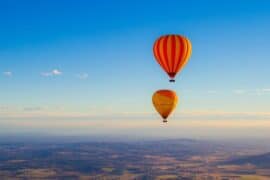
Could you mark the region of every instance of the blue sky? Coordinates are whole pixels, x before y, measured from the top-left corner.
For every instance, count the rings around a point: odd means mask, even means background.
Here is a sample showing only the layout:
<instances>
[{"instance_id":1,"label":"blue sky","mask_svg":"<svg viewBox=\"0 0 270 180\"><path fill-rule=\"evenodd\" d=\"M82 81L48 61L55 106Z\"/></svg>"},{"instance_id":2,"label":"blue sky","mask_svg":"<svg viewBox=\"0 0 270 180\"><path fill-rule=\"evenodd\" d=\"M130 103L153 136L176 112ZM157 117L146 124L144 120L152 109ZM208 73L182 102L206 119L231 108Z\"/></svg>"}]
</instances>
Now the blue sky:
<instances>
[{"instance_id":1,"label":"blue sky","mask_svg":"<svg viewBox=\"0 0 270 180\"><path fill-rule=\"evenodd\" d=\"M32 0L24 1L0 1L0 90L0 118L14 117L18 118L57 116L66 117L95 116L104 115L110 117L121 114L127 115L131 119L135 116L155 113L151 103L151 96L155 90L167 88L174 89L180 97L180 103L175 114L194 114L203 112L207 114L239 114L248 116L249 113L266 115L269 111L270 101L269 65L270 17L270 2L265 0L259 1L252 0L226 1L221 2L213 1L163 1L159 0L153 1L94 1L55 1L51 0L43 1ZM190 61L183 71L177 77L175 84L170 84L166 75L155 61L152 52L152 46L155 39L161 35L170 33L183 34L192 41L193 51ZM153 119L159 116L152 115Z\"/></svg>"}]
</instances>

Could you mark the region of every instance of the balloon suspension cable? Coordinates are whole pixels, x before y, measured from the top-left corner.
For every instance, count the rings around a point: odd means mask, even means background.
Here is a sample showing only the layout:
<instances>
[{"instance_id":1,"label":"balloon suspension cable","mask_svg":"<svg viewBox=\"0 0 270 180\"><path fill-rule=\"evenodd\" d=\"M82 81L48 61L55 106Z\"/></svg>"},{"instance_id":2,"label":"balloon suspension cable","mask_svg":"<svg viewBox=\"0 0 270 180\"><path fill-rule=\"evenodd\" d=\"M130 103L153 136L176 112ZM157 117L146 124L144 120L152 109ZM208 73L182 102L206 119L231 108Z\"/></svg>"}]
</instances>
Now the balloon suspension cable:
<instances>
[{"instance_id":1,"label":"balloon suspension cable","mask_svg":"<svg viewBox=\"0 0 270 180\"><path fill-rule=\"evenodd\" d=\"M174 84L175 80L174 79L170 79L169 82L173 82Z\"/></svg>"}]
</instances>

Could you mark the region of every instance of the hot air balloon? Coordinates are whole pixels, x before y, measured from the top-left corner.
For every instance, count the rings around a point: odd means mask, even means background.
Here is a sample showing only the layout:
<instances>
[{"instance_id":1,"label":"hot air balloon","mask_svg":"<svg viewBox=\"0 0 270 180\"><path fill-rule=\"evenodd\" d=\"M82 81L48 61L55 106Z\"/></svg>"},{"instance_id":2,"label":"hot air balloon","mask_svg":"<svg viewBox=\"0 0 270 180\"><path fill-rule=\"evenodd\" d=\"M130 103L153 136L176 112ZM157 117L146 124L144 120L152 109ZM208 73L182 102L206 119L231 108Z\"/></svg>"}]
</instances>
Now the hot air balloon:
<instances>
[{"instance_id":1,"label":"hot air balloon","mask_svg":"<svg viewBox=\"0 0 270 180\"><path fill-rule=\"evenodd\" d=\"M174 79L177 73L181 71L188 61L191 54L192 48L191 43L186 37L179 35L166 35L160 37L156 40L154 44L153 49L154 56L157 61L165 72L167 73L170 78L170 82L174 82L175 80Z\"/></svg>"},{"instance_id":2,"label":"hot air balloon","mask_svg":"<svg viewBox=\"0 0 270 180\"><path fill-rule=\"evenodd\" d=\"M178 100L178 98L175 92L171 90L159 90L155 92L152 97L152 101L154 106L157 111L161 116L163 118L163 122L167 122L167 119L168 117L172 112L175 108L177 104Z\"/></svg>"}]
</instances>

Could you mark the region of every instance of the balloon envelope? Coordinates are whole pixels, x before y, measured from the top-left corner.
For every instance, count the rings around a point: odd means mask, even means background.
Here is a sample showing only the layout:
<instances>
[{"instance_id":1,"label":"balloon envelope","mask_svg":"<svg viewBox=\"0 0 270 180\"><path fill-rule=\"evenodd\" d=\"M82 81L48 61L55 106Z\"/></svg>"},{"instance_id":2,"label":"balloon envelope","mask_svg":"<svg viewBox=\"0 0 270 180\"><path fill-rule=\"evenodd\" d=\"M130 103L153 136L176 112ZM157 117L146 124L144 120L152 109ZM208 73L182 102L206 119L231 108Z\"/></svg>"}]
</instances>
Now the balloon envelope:
<instances>
[{"instance_id":1,"label":"balloon envelope","mask_svg":"<svg viewBox=\"0 0 270 180\"><path fill-rule=\"evenodd\" d=\"M161 116L163 118L163 122L167 122L167 118L172 112L175 108L178 102L178 98L175 92L171 90L159 90L155 92L152 97L152 101L154 106L157 111Z\"/></svg>"},{"instance_id":2,"label":"balloon envelope","mask_svg":"<svg viewBox=\"0 0 270 180\"><path fill-rule=\"evenodd\" d=\"M171 79L174 83L174 79L177 73L181 71L188 61L191 54L192 48L191 43L186 37L179 35L167 35L159 37L154 43L153 50L154 56L157 61L165 72L166 72Z\"/></svg>"}]
</instances>

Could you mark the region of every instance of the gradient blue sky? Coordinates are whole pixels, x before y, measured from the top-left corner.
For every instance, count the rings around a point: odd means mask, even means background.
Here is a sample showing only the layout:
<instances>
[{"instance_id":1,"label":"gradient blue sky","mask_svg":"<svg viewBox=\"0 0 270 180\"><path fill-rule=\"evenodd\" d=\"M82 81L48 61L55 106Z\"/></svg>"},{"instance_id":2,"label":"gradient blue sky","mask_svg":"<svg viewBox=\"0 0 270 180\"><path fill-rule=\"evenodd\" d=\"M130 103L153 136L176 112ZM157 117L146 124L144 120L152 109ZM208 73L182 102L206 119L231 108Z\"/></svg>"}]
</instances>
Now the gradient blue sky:
<instances>
[{"instance_id":1,"label":"gradient blue sky","mask_svg":"<svg viewBox=\"0 0 270 180\"><path fill-rule=\"evenodd\" d=\"M168 88L176 90L180 98L180 104L175 114L194 114L198 112L218 114L260 114L264 115L269 113L270 101L270 58L269 46L270 38L270 2L265 0L191 1L163 1L159 0L147 1L140 0L136 1L102 1L96 0L90 1L78 0L74 1L34 0L21 1L17 0L0 1L0 90L0 114L1 118L12 117L41 117L54 116L73 117L106 115L110 117L120 114L132 119L134 115L155 114L151 101L152 93L158 89ZM193 52L187 67L178 75L176 84L170 84L167 77L153 58L152 47L154 41L158 36L169 33L183 34L191 40L193 47Z\"/></svg>"}]
</instances>

